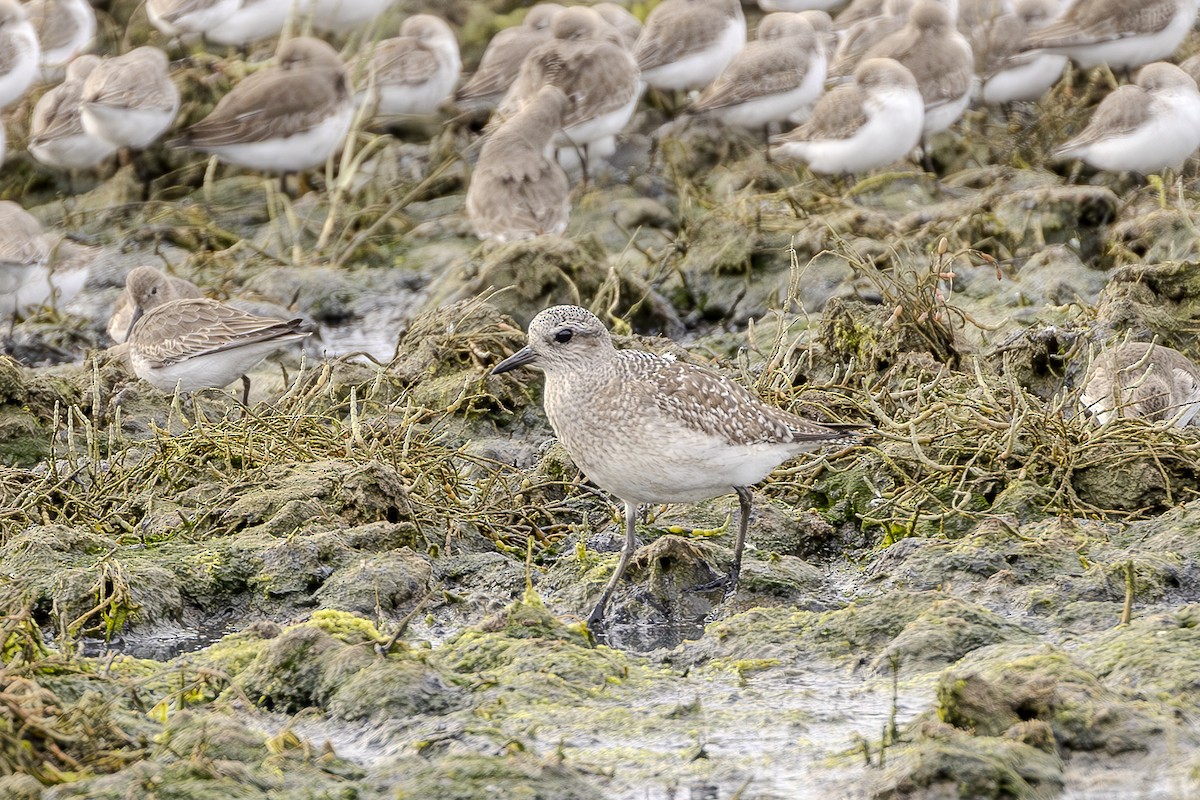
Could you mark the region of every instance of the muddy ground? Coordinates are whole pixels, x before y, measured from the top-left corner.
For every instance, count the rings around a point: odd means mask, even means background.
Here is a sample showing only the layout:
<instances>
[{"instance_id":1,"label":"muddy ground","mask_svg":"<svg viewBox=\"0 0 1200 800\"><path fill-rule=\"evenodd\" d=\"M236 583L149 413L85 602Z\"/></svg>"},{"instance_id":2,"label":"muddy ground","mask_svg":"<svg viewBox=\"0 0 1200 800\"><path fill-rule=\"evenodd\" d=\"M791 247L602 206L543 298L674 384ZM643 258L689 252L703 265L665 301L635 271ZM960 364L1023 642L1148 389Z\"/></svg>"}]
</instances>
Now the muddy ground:
<instances>
[{"instance_id":1,"label":"muddy ground","mask_svg":"<svg viewBox=\"0 0 1200 800\"><path fill-rule=\"evenodd\" d=\"M934 175L909 162L857 180L826 180L764 157L758 138L643 108L611 167L576 188L568 235L495 247L470 236L462 203L478 138L467 120L358 134L334 177L314 176L317 190L292 199L271 180L153 150L148 201L132 167L69 177L48 172L19 151L25 132L14 122L0 187L92 259L83 293L17 323L10 357L0 357L0 797L45 800L131 798L704 798L1188 798L1200 795L1200 441L1192 434L1123 419L1099 428L1080 416L1075 396L1091 352L1117 338L1155 339L1196 357L1198 179L1194 162L1164 182L1095 173L1046 160L1108 88L1103 74L1074 72L1037 105L974 111L933 145ZM531 315L559 301L588 305L616 330L620 345L655 349L732 374L771 402L820 419L867 421L879 432L861 445L784 465L759 489L740 589L730 602L692 590L728 565L734 499L648 509L636 558L612 605L612 633L600 643L581 625L620 549L619 508L581 479L545 423L536 373L488 377L488 368L518 348ZM126 270L145 262L193 280L213 296L316 321L320 334L255 370L248 409L227 390L176 402L135 379L102 331ZM199 117L243 67L236 53L181 66L187 119ZM503 16L466 4L454 10L469 61Z\"/></svg>"}]
</instances>

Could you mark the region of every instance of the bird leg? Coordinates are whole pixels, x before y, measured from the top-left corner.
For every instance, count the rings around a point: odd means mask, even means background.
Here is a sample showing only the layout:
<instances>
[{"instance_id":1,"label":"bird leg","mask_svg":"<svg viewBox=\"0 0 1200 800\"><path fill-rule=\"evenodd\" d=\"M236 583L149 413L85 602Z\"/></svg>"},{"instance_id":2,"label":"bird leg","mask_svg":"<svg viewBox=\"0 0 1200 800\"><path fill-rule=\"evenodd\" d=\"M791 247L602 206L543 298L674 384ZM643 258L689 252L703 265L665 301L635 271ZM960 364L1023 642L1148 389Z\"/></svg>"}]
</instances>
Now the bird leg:
<instances>
[{"instance_id":1,"label":"bird leg","mask_svg":"<svg viewBox=\"0 0 1200 800\"><path fill-rule=\"evenodd\" d=\"M636 548L635 529L635 521L637 513L637 504L625 501L624 505L626 529L626 537L620 558L616 567L598 602L588 618L587 622L589 629L601 629L603 625L603 618L606 607Z\"/></svg>"},{"instance_id":2,"label":"bird leg","mask_svg":"<svg viewBox=\"0 0 1200 800\"><path fill-rule=\"evenodd\" d=\"M725 588L725 594L722 602L728 600L735 592L740 573L742 557L752 506L752 494L749 487L735 487L735 491L738 497L740 509L739 525L734 544L732 563L728 574L715 580L697 587L690 591L705 592L720 588Z\"/></svg>"},{"instance_id":3,"label":"bird leg","mask_svg":"<svg viewBox=\"0 0 1200 800\"><path fill-rule=\"evenodd\" d=\"M243 385L242 406L248 406L248 402L250 390L250 380L247 375L242 375L241 380Z\"/></svg>"}]
</instances>

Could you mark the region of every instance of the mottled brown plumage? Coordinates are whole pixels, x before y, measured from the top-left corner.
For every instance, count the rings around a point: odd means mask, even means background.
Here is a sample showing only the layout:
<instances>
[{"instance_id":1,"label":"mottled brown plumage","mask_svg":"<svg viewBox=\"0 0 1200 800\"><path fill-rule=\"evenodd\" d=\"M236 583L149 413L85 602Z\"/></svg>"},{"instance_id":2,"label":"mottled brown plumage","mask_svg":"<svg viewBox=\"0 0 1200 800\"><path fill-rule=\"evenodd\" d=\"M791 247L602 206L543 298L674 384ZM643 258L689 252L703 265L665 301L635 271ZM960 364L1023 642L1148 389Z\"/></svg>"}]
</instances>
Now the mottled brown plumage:
<instances>
[{"instance_id":1,"label":"mottled brown plumage","mask_svg":"<svg viewBox=\"0 0 1200 800\"><path fill-rule=\"evenodd\" d=\"M655 502L693 502L730 493L738 494L742 512L730 574L725 583L731 592L736 584L751 504L750 488L783 461L827 444L852 441L846 430L816 423L766 404L731 379L705 369L642 351L616 349L605 326L589 311L573 306L557 306L541 312L529 325L528 346L494 368L493 374L530 364L545 372L544 405L551 425L578 467L597 485L621 498L626 508L626 542L620 562L589 620L598 623L636 544L633 532L637 504Z\"/></svg>"}]
</instances>

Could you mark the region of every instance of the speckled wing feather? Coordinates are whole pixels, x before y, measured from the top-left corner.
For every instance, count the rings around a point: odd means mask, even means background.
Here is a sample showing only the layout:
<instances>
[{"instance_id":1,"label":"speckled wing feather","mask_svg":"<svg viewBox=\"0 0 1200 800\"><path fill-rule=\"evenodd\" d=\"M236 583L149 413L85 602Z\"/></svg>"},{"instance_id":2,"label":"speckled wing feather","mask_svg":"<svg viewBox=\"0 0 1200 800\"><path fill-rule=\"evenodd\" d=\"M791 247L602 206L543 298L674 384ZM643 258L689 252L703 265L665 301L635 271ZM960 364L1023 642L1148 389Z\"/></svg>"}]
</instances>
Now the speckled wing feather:
<instances>
[{"instance_id":1,"label":"speckled wing feather","mask_svg":"<svg viewBox=\"0 0 1200 800\"><path fill-rule=\"evenodd\" d=\"M265 70L248 77L222 98L209 116L185 130L176 143L197 148L213 147L267 141L301 132L318 124L329 115L331 108L344 100L348 92L343 73L321 67L284 70Z\"/></svg>"},{"instance_id":2,"label":"speckled wing feather","mask_svg":"<svg viewBox=\"0 0 1200 800\"><path fill-rule=\"evenodd\" d=\"M829 428L765 404L734 380L695 366L670 361L649 353L625 350L619 353L621 378L627 390L641 392L648 403L656 405L667 419L680 422L688 428L714 437L733 445L760 444L783 444L810 445L804 449L816 449L823 444L846 438L845 432Z\"/></svg>"},{"instance_id":3,"label":"speckled wing feather","mask_svg":"<svg viewBox=\"0 0 1200 800\"><path fill-rule=\"evenodd\" d=\"M301 320L278 321L260 317L212 300L200 298L171 301L145 314L138 322L133 332L138 341L138 350L153 369L168 366L195 357L217 353L245 345L276 339L301 338L308 333Z\"/></svg>"},{"instance_id":4,"label":"speckled wing feather","mask_svg":"<svg viewBox=\"0 0 1200 800\"><path fill-rule=\"evenodd\" d=\"M856 84L845 84L837 87L820 98L809 121L792 131L772 140L780 142L792 141L801 142L824 140L839 140L851 138L869 119L863 107L868 93Z\"/></svg>"},{"instance_id":5,"label":"speckled wing feather","mask_svg":"<svg viewBox=\"0 0 1200 800\"><path fill-rule=\"evenodd\" d=\"M797 88L802 83L808 67L808 54L797 47L780 47L777 41L747 43L744 50L698 98L692 110L700 112L737 105L762 97L786 92Z\"/></svg>"},{"instance_id":6,"label":"speckled wing feather","mask_svg":"<svg viewBox=\"0 0 1200 800\"><path fill-rule=\"evenodd\" d=\"M673 62L710 46L724 30L728 18L720 9L684 3L670 8L661 6L649 17L635 46L633 56L640 70L647 71Z\"/></svg>"},{"instance_id":7,"label":"speckled wing feather","mask_svg":"<svg viewBox=\"0 0 1200 800\"><path fill-rule=\"evenodd\" d=\"M1097 108L1085 129L1077 136L1060 146L1055 152L1055 156L1064 156L1103 139L1126 135L1140 127L1151 116L1153 99L1149 93L1135 85L1123 85L1114 90Z\"/></svg>"},{"instance_id":8,"label":"speckled wing feather","mask_svg":"<svg viewBox=\"0 0 1200 800\"><path fill-rule=\"evenodd\" d=\"M439 65L436 55L418 40L413 37L398 37L380 43L376 48L371 60L370 69L375 75L385 76L389 84L420 85L438 73Z\"/></svg>"},{"instance_id":9,"label":"speckled wing feather","mask_svg":"<svg viewBox=\"0 0 1200 800\"><path fill-rule=\"evenodd\" d=\"M1098 3L1076 2L1061 19L1040 29L1027 39L1024 48L1057 47L1096 43L1114 40L1133 34L1151 34L1165 29L1177 11L1177 0L1130 0L1120 7L1122 13L1112 14L1113 5Z\"/></svg>"}]
</instances>

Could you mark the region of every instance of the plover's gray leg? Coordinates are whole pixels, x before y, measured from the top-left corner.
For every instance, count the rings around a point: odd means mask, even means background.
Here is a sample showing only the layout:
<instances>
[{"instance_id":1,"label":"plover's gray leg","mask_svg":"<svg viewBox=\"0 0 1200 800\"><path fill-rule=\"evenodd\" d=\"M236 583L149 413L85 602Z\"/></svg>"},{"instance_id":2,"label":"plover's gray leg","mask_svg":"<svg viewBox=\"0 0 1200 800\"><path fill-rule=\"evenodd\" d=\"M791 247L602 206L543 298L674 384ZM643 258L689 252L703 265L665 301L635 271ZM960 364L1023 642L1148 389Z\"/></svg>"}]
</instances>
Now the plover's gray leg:
<instances>
[{"instance_id":1,"label":"plover's gray leg","mask_svg":"<svg viewBox=\"0 0 1200 800\"><path fill-rule=\"evenodd\" d=\"M242 374L241 381L243 385L243 391L242 402L243 406L248 406L248 402L250 390L250 380L248 375Z\"/></svg>"},{"instance_id":2,"label":"plover's gray leg","mask_svg":"<svg viewBox=\"0 0 1200 800\"><path fill-rule=\"evenodd\" d=\"M626 536L621 556L615 569L599 600L587 620L588 628L593 629L602 627L606 607L636 548L635 523L638 508L636 503L625 501L624 505L626 529Z\"/></svg>"}]
</instances>

